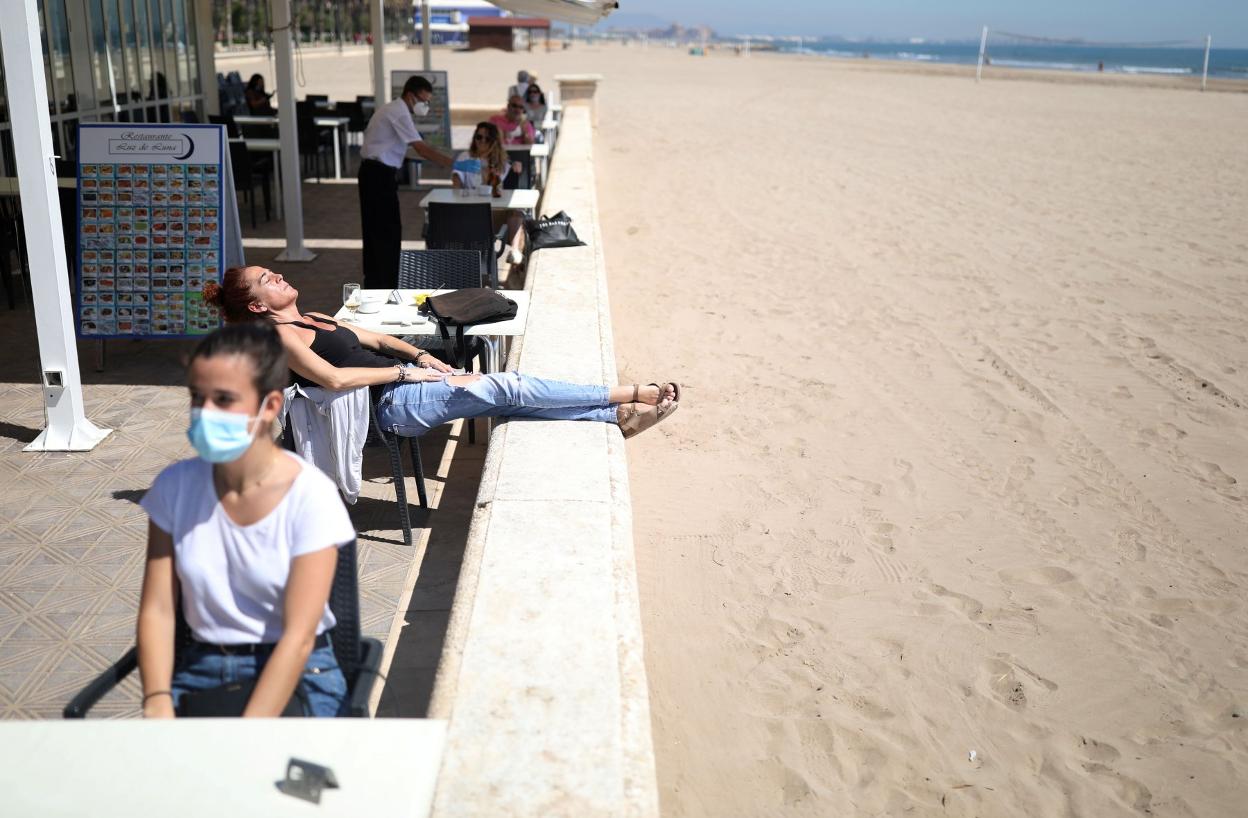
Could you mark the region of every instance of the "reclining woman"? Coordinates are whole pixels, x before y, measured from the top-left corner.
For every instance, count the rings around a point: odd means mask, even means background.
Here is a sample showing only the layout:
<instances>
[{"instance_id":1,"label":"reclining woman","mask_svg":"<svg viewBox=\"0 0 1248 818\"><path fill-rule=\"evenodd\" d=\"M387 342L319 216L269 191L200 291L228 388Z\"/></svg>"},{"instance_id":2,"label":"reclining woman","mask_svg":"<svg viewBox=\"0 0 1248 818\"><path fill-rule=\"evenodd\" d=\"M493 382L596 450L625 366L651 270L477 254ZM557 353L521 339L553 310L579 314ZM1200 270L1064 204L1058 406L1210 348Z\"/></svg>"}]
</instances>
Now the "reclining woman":
<instances>
[{"instance_id":1,"label":"reclining woman","mask_svg":"<svg viewBox=\"0 0 1248 818\"><path fill-rule=\"evenodd\" d=\"M365 386L380 387L377 414L382 427L412 438L453 419L481 417L528 417L617 423L627 438L658 424L677 409L681 388L675 383L605 386L571 384L512 372L458 375L431 354L391 336L379 334L314 313L302 313L297 306L298 291L279 274L262 267L228 268L220 285L211 282L203 288L205 301L218 307L229 324L265 319L276 326L297 383L339 391Z\"/></svg>"},{"instance_id":2,"label":"reclining woman","mask_svg":"<svg viewBox=\"0 0 1248 818\"><path fill-rule=\"evenodd\" d=\"M201 708L201 714L268 717L282 714L294 698L294 712L320 717L347 713L347 684L325 633L336 624L327 604L337 563L337 548L355 539L355 531L333 482L314 466L275 445L269 431L281 406L289 374L287 358L276 331L262 323L222 328L203 340L193 353L187 372L192 414L187 434L199 456L165 468L140 503L151 518L138 621L138 643L144 716L162 718L190 709L188 695L214 698L215 706ZM175 665L175 606L180 604L194 640ZM238 682L255 685L251 691L221 693L221 686Z\"/></svg>"}]
</instances>

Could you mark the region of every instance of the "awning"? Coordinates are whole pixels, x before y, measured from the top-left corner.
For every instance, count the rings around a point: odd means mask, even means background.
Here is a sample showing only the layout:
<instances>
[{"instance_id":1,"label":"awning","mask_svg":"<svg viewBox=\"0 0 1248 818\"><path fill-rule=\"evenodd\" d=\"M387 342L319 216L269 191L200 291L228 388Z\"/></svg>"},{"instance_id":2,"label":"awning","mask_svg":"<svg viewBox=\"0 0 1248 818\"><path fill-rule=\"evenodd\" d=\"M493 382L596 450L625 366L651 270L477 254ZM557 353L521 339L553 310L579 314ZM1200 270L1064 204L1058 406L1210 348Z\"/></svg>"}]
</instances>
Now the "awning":
<instances>
[{"instance_id":1,"label":"awning","mask_svg":"<svg viewBox=\"0 0 1248 818\"><path fill-rule=\"evenodd\" d=\"M593 26L619 6L617 0L491 0L494 5L518 15L544 17L581 26Z\"/></svg>"}]
</instances>

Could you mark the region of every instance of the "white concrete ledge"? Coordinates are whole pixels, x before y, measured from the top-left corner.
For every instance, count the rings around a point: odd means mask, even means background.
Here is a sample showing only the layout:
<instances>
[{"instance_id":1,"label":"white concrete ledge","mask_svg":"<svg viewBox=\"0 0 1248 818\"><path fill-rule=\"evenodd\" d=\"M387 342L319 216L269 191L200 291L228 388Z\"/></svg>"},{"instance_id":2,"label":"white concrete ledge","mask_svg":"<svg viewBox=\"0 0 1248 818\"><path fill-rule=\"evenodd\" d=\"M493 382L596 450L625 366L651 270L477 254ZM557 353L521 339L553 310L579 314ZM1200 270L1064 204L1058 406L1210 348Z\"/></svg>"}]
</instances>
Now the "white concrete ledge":
<instances>
[{"instance_id":1,"label":"white concrete ledge","mask_svg":"<svg viewBox=\"0 0 1248 818\"><path fill-rule=\"evenodd\" d=\"M450 719L447 743L435 801L436 816L658 816L658 805L631 528L631 508L622 436L613 424L515 420L498 425L493 431L430 711L431 718ZM542 211L567 210L586 247L539 251L531 258L527 282L532 300L526 335L509 357L508 367L561 380L613 384L616 379L606 275L597 216L589 107L577 106L566 111Z\"/></svg>"}]
</instances>

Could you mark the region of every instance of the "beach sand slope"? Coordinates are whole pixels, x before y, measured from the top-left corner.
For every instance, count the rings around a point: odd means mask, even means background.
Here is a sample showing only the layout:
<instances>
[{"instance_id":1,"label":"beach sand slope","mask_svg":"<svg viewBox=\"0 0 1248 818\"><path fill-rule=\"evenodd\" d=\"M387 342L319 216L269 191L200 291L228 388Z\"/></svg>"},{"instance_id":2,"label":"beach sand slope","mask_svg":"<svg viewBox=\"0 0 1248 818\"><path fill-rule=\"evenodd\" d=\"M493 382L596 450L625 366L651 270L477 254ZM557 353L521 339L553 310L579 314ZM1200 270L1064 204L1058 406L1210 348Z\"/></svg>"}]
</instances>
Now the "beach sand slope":
<instances>
[{"instance_id":1,"label":"beach sand slope","mask_svg":"<svg viewBox=\"0 0 1248 818\"><path fill-rule=\"evenodd\" d=\"M596 158L619 363L624 380L681 379L686 403L672 421L630 443L629 458L661 797L666 816L854 815L1241 816L1248 801L1248 619L1245 613L1248 447L1248 164L1243 138L1248 96L1089 83L996 82L817 59L695 57L660 49L602 48L592 67L604 72Z\"/></svg>"}]
</instances>

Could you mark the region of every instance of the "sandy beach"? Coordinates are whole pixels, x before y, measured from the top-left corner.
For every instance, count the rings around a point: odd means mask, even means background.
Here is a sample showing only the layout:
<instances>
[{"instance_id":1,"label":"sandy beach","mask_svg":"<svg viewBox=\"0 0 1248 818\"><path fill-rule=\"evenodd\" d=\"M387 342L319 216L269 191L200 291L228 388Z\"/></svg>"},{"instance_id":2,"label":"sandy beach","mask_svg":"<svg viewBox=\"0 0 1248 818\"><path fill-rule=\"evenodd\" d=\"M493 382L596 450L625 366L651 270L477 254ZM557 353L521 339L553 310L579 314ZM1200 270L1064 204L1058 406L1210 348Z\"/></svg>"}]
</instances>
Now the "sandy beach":
<instances>
[{"instance_id":1,"label":"sandy beach","mask_svg":"<svg viewBox=\"0 0 1248 818\"><path fill-rule=\"evenodd\" d=\"M1248 93L1198 93L1177 83L1075 82L1038 75L974 82L972 72L776 56L694 58L679 50L579 46L556 54L437 53L434 66L451 70L455 102L497 102L515 70L602 73L596 162L619 364L623 380L679 379L686 390L681 413L629 446L635 534L661 800L664 815L1241 816L1248 799L1248 504L1248 275ZM308 91L367 93L367 60L307 55ZM418 50L392 55L390 68L419 67Z\"/></svg>"},{"instance_id":2,"label":"sandy beach","mask_svg":"<svg viewBox=\"0 0 1248 818\"><path fill-rule=\"evenodd\" d=\"M822 60L698 58L655 53L607 72L600 125L601 198L621 368L627 378L683 377L688 392L682 416L629 451L661 795L666 815L1238 815L1248 797L1248 619L1245 615L1248 347L1242 315L1248 295L1248 170L1242 140L1248 97L1112 84L989 80Z\"/></svg>"}]
</instances>

